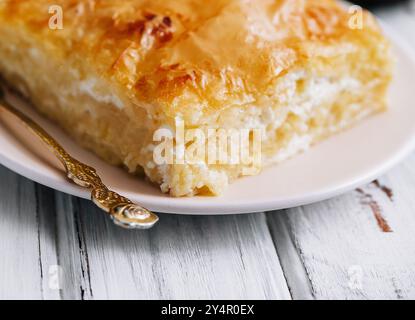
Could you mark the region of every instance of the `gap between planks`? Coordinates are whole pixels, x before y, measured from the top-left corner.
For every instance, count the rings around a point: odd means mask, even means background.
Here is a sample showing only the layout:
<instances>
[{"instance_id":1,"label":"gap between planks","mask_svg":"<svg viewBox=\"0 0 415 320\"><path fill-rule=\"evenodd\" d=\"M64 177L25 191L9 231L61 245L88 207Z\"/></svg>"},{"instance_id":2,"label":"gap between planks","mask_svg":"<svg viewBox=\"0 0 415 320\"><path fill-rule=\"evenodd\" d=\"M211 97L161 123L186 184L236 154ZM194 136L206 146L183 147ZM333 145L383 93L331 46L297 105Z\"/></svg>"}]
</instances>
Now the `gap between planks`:
<instances>
[{"instance_id":1,"label":"gap between planks","mask_svg":"<svg viewBox=\"0 0 415 320\"><path fill-rule=\"evenodd\" d=\"M413 213L415 202L413 195L415 191L415 155L412 155L408 160L381 179L347 194L330 200L307 206L268 214L268 221L293 299L415 299L415 235L413 231L415 227L415 217Z\"/></svg>"},{"instance_id":2,"label":"gap between planks","mask_svg":"<svg viewBox=\"0 0 415 320\"><path fill-rule=\"evenodd\" d=\"M16 298L39 299L238 299L291 299L288 288L263 214L240 216L193 217L169 215L162 215L161 224L151 231L137 232L124 230L114 226L104 214L89 202L65 195L35 184L0 167L0 207L1 217L0 249L3 258L0 262L0 297L7 299Z\"/></svg>"},{"instance_id":3,"label":"gap between planks","mask_svg":"<svg viewBox=\"0 0 415 320\"><path fill-rule=\"evenodd\" d=\"M65 256L61 255L62 265L76 266L65 276L70 277L83 288L85 299L277 299L291 299L263 213L261 214L238 216L194 217L170 215L161 215L161 223L152 230L141 232L122 230L115 226L98 210L88 201L76 200L78 208L73 208L74 201L62 194L57 194L58 204L58 219L65 219L57 223L67 230L61 238L66 239L67 248L59 247L61 252L80 252L77 257ZM63 213L73 211L78 212L80 232L74 232L76 221L68 221ZM76 233L80 234L81 251L73 247Z\"/></svg>"}]
</instances>

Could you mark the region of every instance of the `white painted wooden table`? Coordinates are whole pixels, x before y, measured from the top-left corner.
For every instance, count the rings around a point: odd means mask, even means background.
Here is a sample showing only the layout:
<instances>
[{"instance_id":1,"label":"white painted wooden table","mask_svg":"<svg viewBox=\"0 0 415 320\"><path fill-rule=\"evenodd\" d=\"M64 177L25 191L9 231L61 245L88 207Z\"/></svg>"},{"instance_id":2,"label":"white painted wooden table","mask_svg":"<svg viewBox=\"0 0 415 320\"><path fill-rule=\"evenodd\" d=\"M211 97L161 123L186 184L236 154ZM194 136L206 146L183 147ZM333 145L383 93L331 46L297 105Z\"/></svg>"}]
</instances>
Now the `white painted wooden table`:
<instances>
[{"instance_id":1,"label":"white painted wooden table","mask_svg":"<svg viewBox=\"0 0 415 320\"><path fill-rule=\"evenodd\" d=\"M121 230L113 225L90 203L54 191L38 185L0 167L0 298L37 299L292 299L334 299L415 298L415 152L410 158L376 182L337 198L313 205L282 211L240 216L200 217L161 215L161 223L152 231L138 232ZM410 4L378 13L415 46L415 0Z\"/></svg>"}]
</instances>

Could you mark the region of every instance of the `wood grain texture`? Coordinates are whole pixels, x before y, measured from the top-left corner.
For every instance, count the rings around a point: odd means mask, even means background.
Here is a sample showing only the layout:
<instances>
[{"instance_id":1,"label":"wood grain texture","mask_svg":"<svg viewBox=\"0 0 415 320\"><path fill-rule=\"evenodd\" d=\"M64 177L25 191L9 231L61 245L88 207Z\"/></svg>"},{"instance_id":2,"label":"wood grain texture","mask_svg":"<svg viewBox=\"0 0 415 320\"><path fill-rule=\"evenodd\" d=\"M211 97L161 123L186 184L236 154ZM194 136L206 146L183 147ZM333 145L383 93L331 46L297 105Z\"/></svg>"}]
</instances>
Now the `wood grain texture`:
<instances>
[{"instance_id":1,"label":"wood grain texture","mask_svg":"<svg viewBox=\"0 0 415 320\"><path fill-rule=\"evenodd\" d=\"M287 210L282 213L269 214L268 217L285 274L294 299L415 299L415 211L415 154L410 159L377 182L343 196L327 201L304 207ZM381 215L390 228L386 230L378 220L377 214ZM389 189L394 193L392 198ZM366 201L370 196L371 202Z\"/></svg>"},{"instance_id":2,"label":"wood grain texture","mask_svg":"<svg viewBox=\"0 0 415 320\"><path fill-rule=\"evenodd\" d=\"M54 191L48 188L36 184L35 188L38 231L38 249L39 265L41 273L41 295L42 299L53 300L57 300L61 298L59 289L55 284L53 279L55 271L59 264L57 253L57 245L56 241L57 237L57 232L55 202Z\"/></svg>"},{"instance_id":3,"label":"wood grain texture","mask_svg":"<svg viewBox=\"0 0 415 320\"><path fill-rule=\"evenodd\" d=\"M291 299L265 219L264 214L233 217L191 217L168 215L162 215L160 224L150 231L141 232L124 230L115 226L98 210L88 202L58 194L58 221L60 262L64 272L63 298L100 299L284 299ZM70 216L69 212L75 212L74 217Z\"/></svg>"},{"instance_id":4,"label":"wood grain texture","mask_svg":"<svg viewBox=\"0 0 415 320\"><path fill-rule=\"evenodd\" d=\"M49 200L45 201L51 192L40 192L41 196L39 202L37 196L39 189L35 184L1 167L0 168L0 288L0 299L59 299L59 292L53 292L48 289L47 281L47 271L46 266L56 264L56 252L53 244L55 237L53 229L53 219L49 219L47 209Z\"/></svg>"},{"instance_id":5,"label":"wood grain texture","mask_svg":"<svg viewBox=\"0 0 415 320\"><path fill-rule=\"evenodd\" d=\"M243 216L193 217L163 215L160 224L153 230L141 232L124 230L112 224L104 214L89 202L56 192L28 181L0 167L0 299L9 299L210 299L287 299L291 298L265 218L264 213Z\"/></svg>"}]
</instances>

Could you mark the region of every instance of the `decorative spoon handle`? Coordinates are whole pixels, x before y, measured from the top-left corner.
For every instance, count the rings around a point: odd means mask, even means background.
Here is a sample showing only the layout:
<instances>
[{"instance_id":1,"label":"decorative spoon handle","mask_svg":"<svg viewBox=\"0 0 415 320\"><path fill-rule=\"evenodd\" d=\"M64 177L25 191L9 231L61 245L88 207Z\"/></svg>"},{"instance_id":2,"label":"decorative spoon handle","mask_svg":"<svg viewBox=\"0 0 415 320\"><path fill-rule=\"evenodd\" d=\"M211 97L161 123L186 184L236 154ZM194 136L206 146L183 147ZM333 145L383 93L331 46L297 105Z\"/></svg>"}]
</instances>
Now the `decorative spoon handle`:
<instances>
[{"instance_id":1,"label":"decorative spoon handle","mask_svg":"<svg viewBox=\"0 0 415 320\"><path fill-rule=\"evenodd\" d=\"M32 132L45 143L48 148L60 161L66 169L67 177L75 183L80 186L91 190L91 199L97 206L110 215L111 218L116 225L129 229L148 229L154 226L159 220L158 216L146 209L134 203L130 200L114 192L107 188L98 175L95 169L81 162L74 158L53 138L41 127L31 119L8 103L4 98L4 92L0 86L0 108L7 111L18 119Z\"/></svg>"}]
</instances>

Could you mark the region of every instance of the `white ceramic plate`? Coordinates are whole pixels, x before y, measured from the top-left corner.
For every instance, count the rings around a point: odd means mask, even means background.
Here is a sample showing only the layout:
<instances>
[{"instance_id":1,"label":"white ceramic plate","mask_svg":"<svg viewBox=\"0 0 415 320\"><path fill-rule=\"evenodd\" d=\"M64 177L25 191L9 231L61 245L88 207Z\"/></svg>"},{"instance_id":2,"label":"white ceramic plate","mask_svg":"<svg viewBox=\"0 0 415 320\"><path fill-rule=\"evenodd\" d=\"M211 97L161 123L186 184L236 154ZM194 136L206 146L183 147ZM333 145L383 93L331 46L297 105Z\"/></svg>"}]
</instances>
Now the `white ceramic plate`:
<instances>
[{"instance_id":1,"label":"white ceramic plate","mask_svg":"<svg viewBox=\"0 0 415 320\"><path fill-rule=\"evenodd\" d=\"M396 75L390 94L390 111L363 122L359 125L316 146L307 152L281 164L265 170L259 176L243 178L233 183L222 197L172 198L162 194L159 189L140 179L130 176L121 169L110 166L78 146L56 127L36 114L15 97L11 97L16 105L22 108L55 137L69 152L80 160L95 167L104 180L111 188L154 211L159 212L187 214L231 214L268 211L308 204L333 197L371 181L401 161L415 147L415 105L414 92L415 64L414 55L404 42L396 38L396 32L390 31L386 28L387 34L394 40L395 50L398 60ZM73 185L66 180L56 161L51 157L43 146L25 130L20 129L17 123L0 112L2 122L0 126L0 163L14 171L32 180L60 191L84 198L89 198L88 191Z\"/></svg>"}]
</instances>

